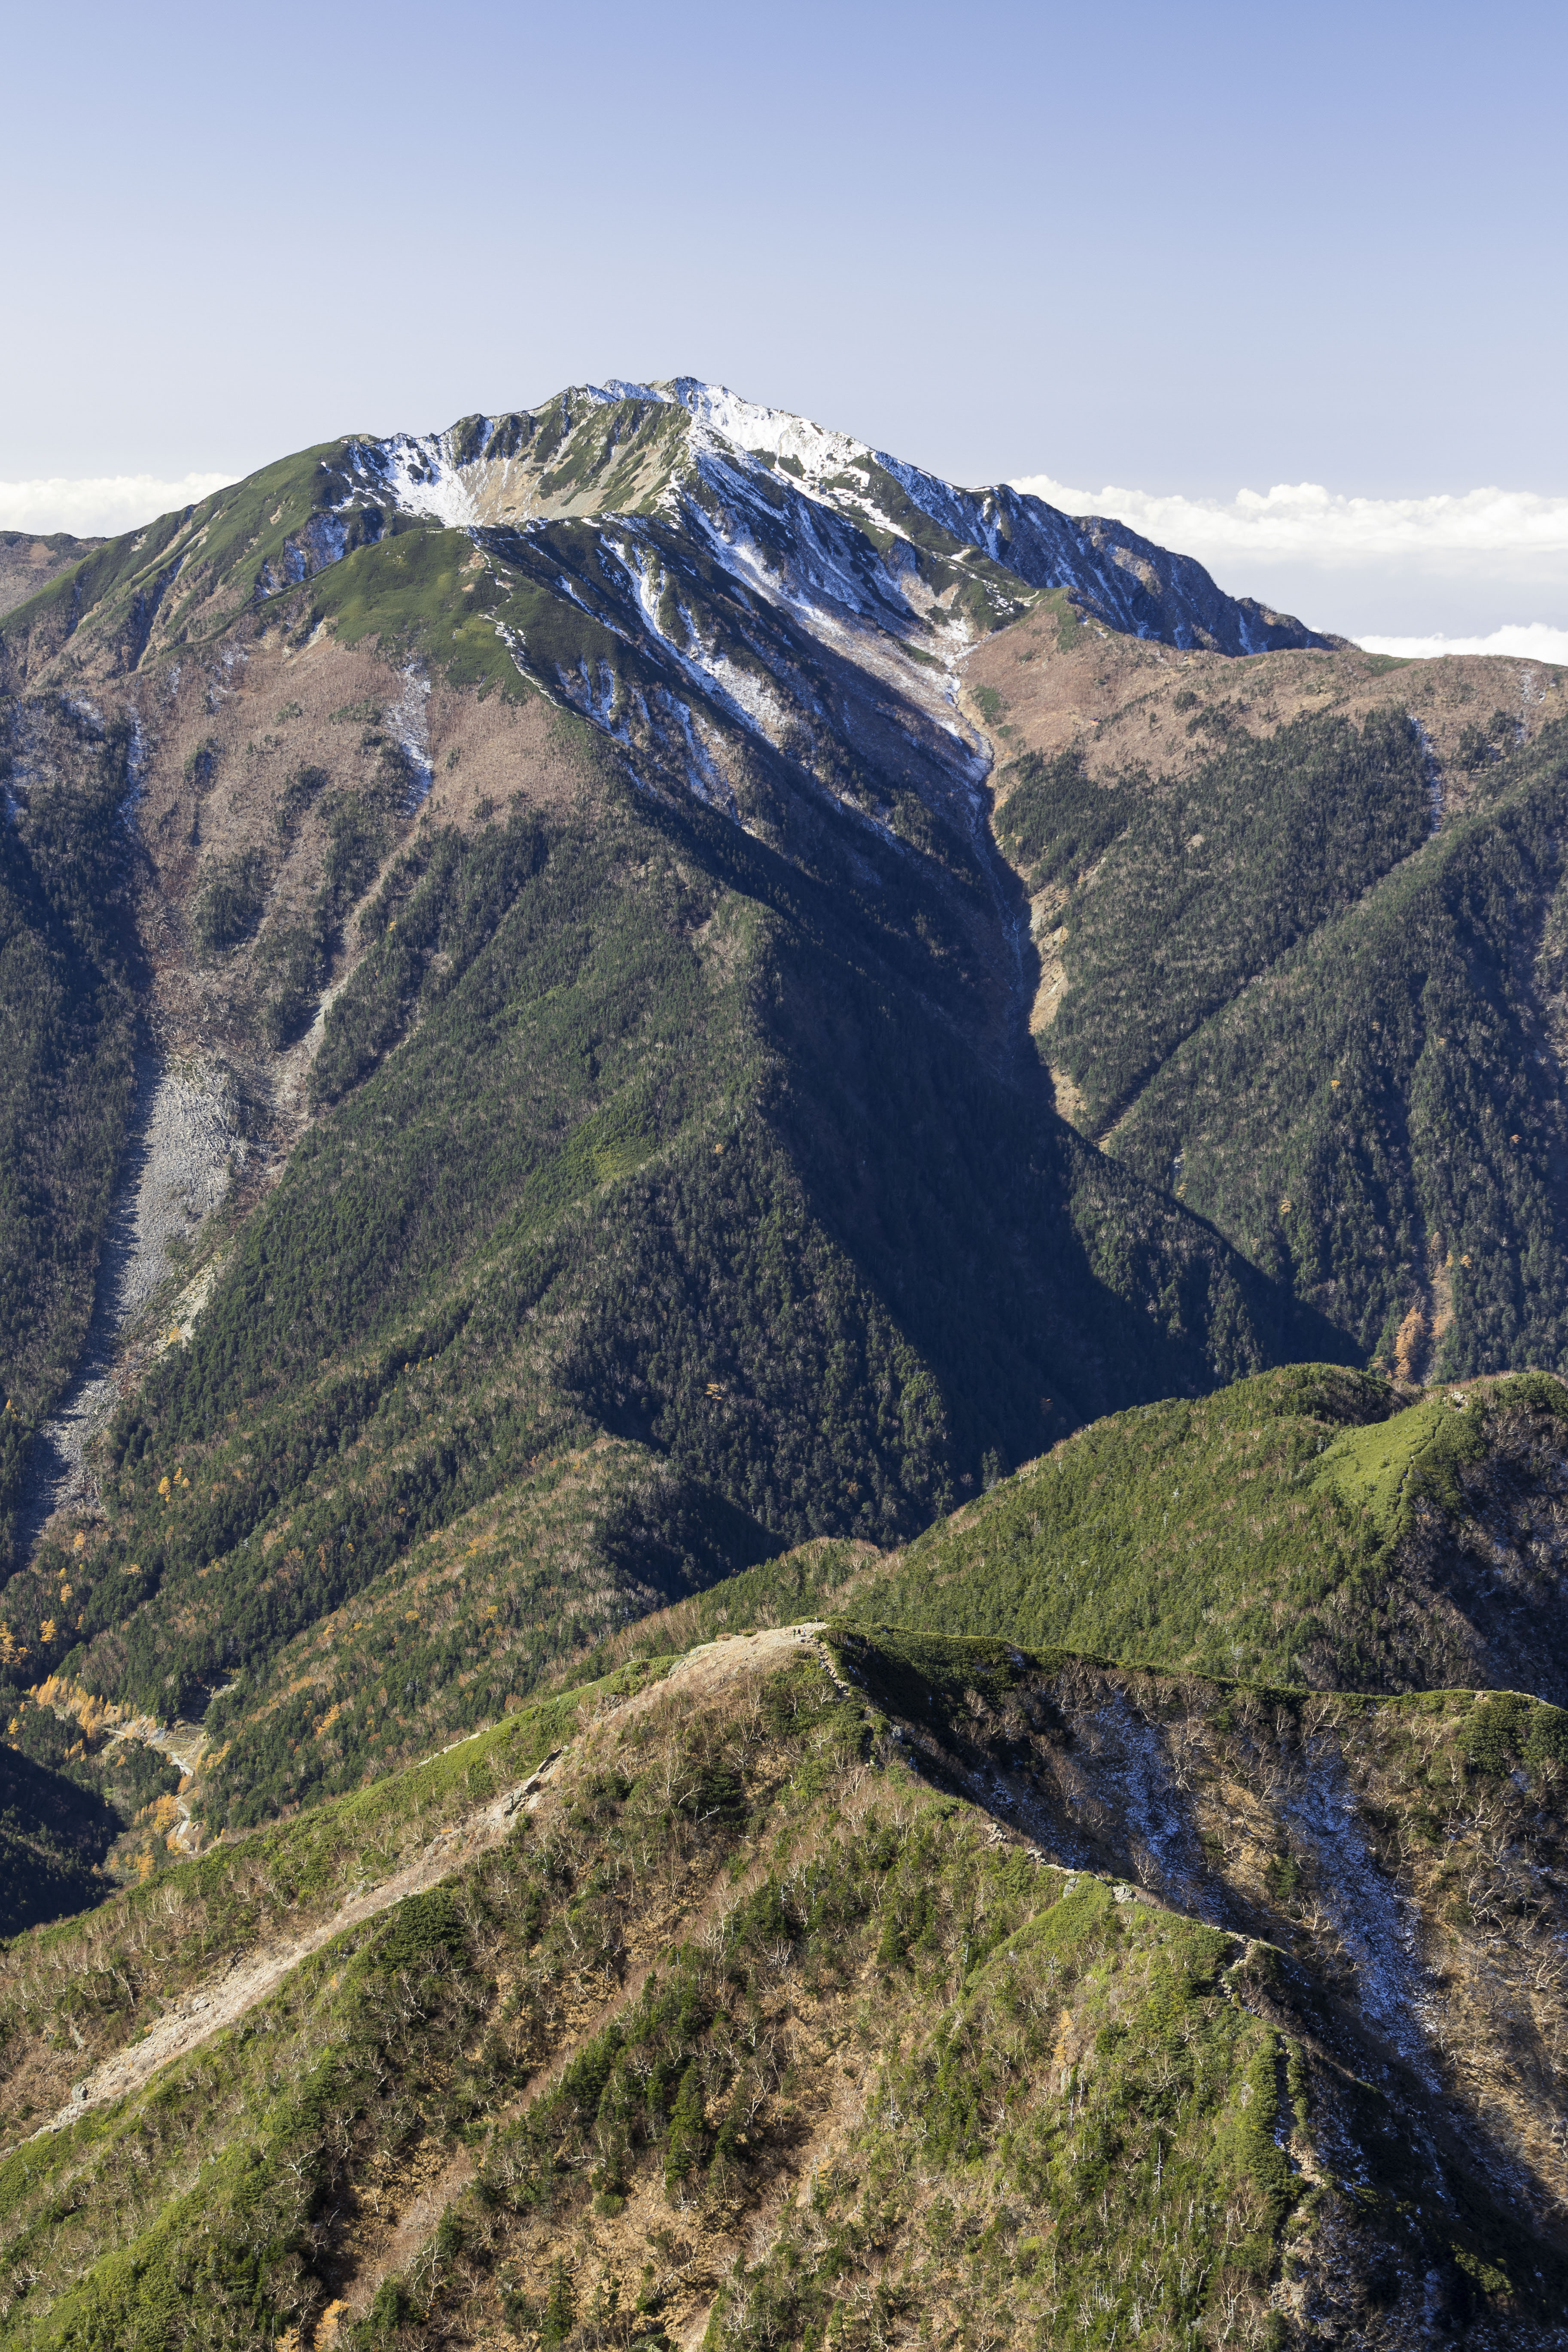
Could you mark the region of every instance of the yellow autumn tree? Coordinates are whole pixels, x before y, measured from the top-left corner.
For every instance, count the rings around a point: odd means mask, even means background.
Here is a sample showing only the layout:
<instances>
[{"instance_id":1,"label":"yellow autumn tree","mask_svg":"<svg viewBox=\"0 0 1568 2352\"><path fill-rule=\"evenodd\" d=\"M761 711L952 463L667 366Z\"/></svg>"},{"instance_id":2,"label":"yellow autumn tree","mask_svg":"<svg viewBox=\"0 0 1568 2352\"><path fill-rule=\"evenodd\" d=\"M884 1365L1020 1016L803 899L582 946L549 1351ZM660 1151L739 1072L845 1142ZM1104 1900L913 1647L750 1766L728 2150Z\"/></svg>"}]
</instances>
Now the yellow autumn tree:
<instances>
[{"instance_id":1,"label":"yellow autumn tree","mask_svg":"<svg viewBox=\"0 0 1568 2352\"><path fill-rule=\"evenodd\" d=\"M1401 1324L1395 1341L1394 1364L1397 1376L1403 1381L1412 1381L1424 1356L1426 1335L1426 1319L1420 1305L1412 1307Z\"/></svg>"}]
</instances>

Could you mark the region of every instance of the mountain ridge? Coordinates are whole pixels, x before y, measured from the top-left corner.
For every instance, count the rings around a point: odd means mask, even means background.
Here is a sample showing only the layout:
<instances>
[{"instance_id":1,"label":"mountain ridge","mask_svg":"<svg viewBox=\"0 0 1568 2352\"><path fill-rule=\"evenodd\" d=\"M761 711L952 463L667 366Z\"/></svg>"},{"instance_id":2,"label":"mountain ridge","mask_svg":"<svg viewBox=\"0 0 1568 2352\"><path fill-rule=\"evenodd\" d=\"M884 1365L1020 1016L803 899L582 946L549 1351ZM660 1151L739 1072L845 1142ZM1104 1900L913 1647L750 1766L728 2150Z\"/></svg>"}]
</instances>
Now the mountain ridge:
<instances>
[{"instance_id":1,"label":"mountain ridge","mask_svg":"<svg viewBox=\"0 0 1568 2352\"><path fill-rule=\"evenodd\" d=\"M923 2318L1033 2343L1069 2294L1158 2340L1418 2343L1438 2324L1480 2346L1554 2344L1564 2268L1550 2056L1564 1717L1528 1702L1314 1700L854 1622L723 1643L584 1685L364 1793L174 1868L88 1918L0 1952L9 2047L0 2216L10 2257L0 2322L17 2347L124 2339L483 2346L601 2333L673 2347L717 2323L749 2345L814 2328L844 2336L873 2294L885 2339L917 2342ZM126 2168L152 2176L154 2198L126 2202Z\"/></svg>"},{"instance_id":2,"label":"mountain ridge","mask_svg":"<svg viewBox=\"0 0 1568 2352\"><path fill-rule=\"evenodd\" d=\"M910 581L941 597L960 583L977 611L999 609L1017 579L1029 588L1069 588L1108 625L1231 652L1330 642L1247 600L1226 599L1193 559L1171 556L1103 517L1078 524L1035 498L1005 487L967 493L868 446L686 378L663 386L580 387L557 395L539 411L464 418L444 434L331 442L107 545L111 553L49 598L39 652L47 664L105 597L125 607L121 657L140 661L162 605L182 579L277 541L254 569L253 586L264 595L302 583L409 520L468 529L594 517L612 496L627 515L645 514L671 495L677 472L696 479L710 514L726 493L742 499L764 548L771 537L760 476L774 471L773 490L879 534L901 551L879 601L911 626L920 606L889 592ZM7 667L17 664L18 623L5 636ZM37 673L31 648L16 677ZM875 585L860 563L858 589ZM253 527L237 541L234 517ZM512 492L514 465L524 488Z\"/></svg>"}]
</instances>

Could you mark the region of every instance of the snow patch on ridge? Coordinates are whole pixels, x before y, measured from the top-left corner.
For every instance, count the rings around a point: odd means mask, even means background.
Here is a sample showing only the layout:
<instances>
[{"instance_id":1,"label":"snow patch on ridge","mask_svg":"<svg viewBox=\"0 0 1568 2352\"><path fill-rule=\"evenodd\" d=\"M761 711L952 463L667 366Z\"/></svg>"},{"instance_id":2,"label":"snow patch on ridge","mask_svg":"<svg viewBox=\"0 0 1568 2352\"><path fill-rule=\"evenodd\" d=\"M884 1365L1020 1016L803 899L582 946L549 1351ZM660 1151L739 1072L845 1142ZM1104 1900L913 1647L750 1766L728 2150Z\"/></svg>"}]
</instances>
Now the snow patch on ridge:
<instances>
[{"instance_id":1,"label":"snow patch on ridge","mask_svg":"<svg viewBox=\"0 0 1568 2352\"><path fill-rule=\"evenodd\" d=\"M726 388L684 378L676 380L669 389L699 425L740 450L796 459L809 478L819 478L871 457L868 446L843 433L821 426L799 415L751 403Z\"/></svg>"},{"instance_id":2,"label":"snow patch on ridge","mask_svg":"<svg viewBox=\"0 0 1568 2352\"><path fill-rule=\"evenodd\" d=\"M605 386L584 386L586 396L597 404L626 400L653 401L686 408L700 427L735 448L752 454L764 453L797 460L808 477L818 478L871 457L866 445L843 433L821 426L798 415L750 402L727 387L688 376L659 383L646 383L611 378Z\"/></svg>"},{"instance_id":3,"label":"snow patch on ridge","mask_svg":"<svg viewBox=\"0 0 1568 2352\"><path fill-rule=\"evenodd\" d=\"M460 470L450 464L440 434L419 436L399 435L374 446L386 496L392 499L402 511L432 520L448 528L470 528L479 520L477 503Z\"/></svg>"}]
</instances>

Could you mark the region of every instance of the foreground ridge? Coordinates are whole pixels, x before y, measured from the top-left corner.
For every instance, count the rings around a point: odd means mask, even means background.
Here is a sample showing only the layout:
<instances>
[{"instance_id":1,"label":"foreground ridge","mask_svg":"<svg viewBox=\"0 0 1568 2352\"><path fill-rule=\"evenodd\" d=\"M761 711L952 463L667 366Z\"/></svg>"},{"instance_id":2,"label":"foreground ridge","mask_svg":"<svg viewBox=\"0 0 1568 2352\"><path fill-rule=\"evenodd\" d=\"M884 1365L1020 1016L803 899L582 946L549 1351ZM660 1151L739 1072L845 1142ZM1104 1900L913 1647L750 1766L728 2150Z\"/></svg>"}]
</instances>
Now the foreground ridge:
<instances>
[{"instance_id":1,"label":"foreground ridge","mask_svg":"<svg viewBox=\"0 0 1568 2352\"><path fill-rule=\"evenodd\" d=\"M171 2057L157 2077L26 2141L1 2168L10 2274L32 2283L5 2311L5 2342L75 2344L159 2326L178 2342L196 2275L222 2341L484 2343L608 2323L674 2345L704 2325L737 2340L850 2325L871 2295L892 2341L981 2324L1019 2343L1080 2306L1165 2340L1315 2342L1325 2328L1414 2342L1436 2313L1482 2343L1557 2342L1563 2185L1547 2070L1519 2066L1517 2029L1475 1990L1501 1970L1524 2014L1549 2020L1561 1996L1542 1966L1563 1929L1553 1877L1568 1716L1529 1701L1455 1693L1383 1702L1203 1682L873 1626L807 1624L720 1643L563 1696L363 1795L172 1869L163 1883L5 1955L15 2107L61 2067L52 2020L68 2013L102 2051L134 2045L153 1985L190 2011L216 1949L301 1954L242 2018ZM101 2237L132 2152L167 2201ZM334 1887L411 1887L409 1850L432 1874L378 1914L341 1921ZM1439 1767L1451 1791L1448 1827L1425 1825ZM72 2211L38 2231L68 2172ZM1510 1909L1525 1883L1551 1890L1524 1915Z\"/></svg>"}]
</instances>

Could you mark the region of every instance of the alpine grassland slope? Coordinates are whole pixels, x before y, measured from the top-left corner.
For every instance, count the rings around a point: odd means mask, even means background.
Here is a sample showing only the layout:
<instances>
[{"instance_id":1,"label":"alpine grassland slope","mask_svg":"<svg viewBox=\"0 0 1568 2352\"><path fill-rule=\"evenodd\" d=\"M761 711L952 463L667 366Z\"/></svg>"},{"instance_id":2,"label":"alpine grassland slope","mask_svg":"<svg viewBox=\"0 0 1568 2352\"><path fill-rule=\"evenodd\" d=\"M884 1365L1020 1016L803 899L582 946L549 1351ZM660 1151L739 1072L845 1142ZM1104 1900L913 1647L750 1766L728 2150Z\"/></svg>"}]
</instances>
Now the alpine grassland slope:
<instances>
[{"instance_id":1,"label":"alpine grassland slope","mask_svg":"<svg viewBox=\"0 0 1568 2352\"><path fill-rule=\"evenodd\" d=\"M1452 1692L1377 1702L1120 1670L1062 1655L852 1626L735 1640L528 1708L434 1760L162 1873L82 1917L16 1939L0 1957L5 2067L0 2340L16 2347L675 2345L1149 2342L1158 2345L1555 2344L1566 2284L1560 2134L1563 1716L1533 1701Z\"/></svg>"},{"instance_id":2,"label":"alpine grassland slope","mask_svg":"<svg viewBox=\"0 0 1568 2352\"><path fill-rule=\"evenodd\" d=\"M686 384L588 391L429 440L324 444L82 559L0 625L10 736L100 791L101 836L129 942L67 1037L44 1039L16 1085L90 1107L94 1181L40 1192L36 1233L6 1223L8 1298L59 1291L46 1360L16 1343L11 1502L33 1476L0 1609L0 1664L26 1745L43 1682L168 1720L220 1700L196 1811L215 1827L340 1788L515 1701L550 1664L642 1612L812 1536L895 1544L1083 1419L1346 1344L1325 1318L1057 1118L1029 1037L1022 898L986 828L984 739L959 709L961 654L1046 596L1145 625L1173 645L1316 642L1173 561L1133 592L1092 534L1009 492L958 492L818 428ZM65 1444L58 1415L71 1339L110 1297L101 1256L133 1020L154 1145L127 1213L146 1259L146 1206L172 1177L193 1201Z\"/></svg>"},{"instance_id":3,"label":"alpine grassland slope","mask_svg":"<svg viewBox=\"0 0 1568 2352\"><path fill-rule=\"evenodd\" d=\"M1385 1379L1310 1364L1268 1373L1205 1397L1134 1409L1079 1432L883 1561L856 1561L820 1599L953 1633L993 1634L1213 1675L1237 1674L1306 1686L1398 1692L1462 1684L1523 1688L1568 1706L1568 1646L1563 1632L1568 1554L1568 1391L1553 1377L1531 1373L1424 1391L1396 1391Z\"/></svg>"},{"instance_id":4,"label":"alpine grassland slope","mask_svg":"<svg viewBox=\"0 0 1568 2352\"><path fill-rule=\"evenodd\" d=\"M1397 665L1349 651L1281 653L1232 664L1114 641L1089 624L1062 630L1041 616L980 647L965 666L973 698L996 730L996 837L1030 891L1039 974L1034 1024L1065 1110L1110 1153L1208 1217L1253 1263L1319 1306L1370 1360L1409 1377L1465 1378L1536 1365L1568 1370L1568 1038L1562 1018L1568 751L1563 670L1481 659Z\"/></svg>"}]
</instances>

